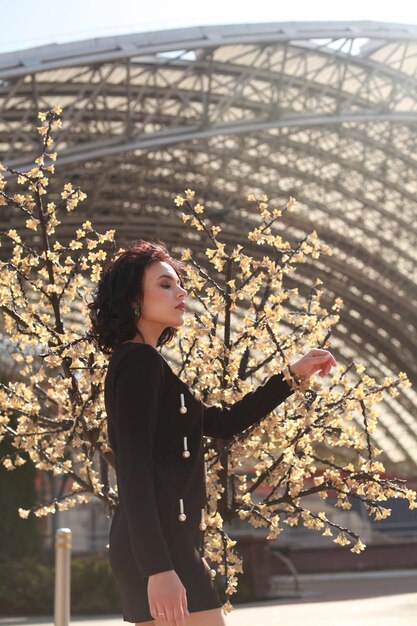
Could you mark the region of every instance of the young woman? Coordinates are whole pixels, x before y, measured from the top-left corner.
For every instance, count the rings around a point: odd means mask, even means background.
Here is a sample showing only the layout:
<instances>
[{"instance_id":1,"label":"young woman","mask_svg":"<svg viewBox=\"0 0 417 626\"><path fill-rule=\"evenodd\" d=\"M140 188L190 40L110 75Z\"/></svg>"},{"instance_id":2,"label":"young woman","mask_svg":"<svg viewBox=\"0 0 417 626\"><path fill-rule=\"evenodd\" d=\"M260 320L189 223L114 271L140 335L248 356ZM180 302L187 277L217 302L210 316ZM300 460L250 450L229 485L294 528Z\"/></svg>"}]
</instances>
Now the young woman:
<instances>
[{"instance_id":1,"label":"young woman","mask_svg":"<svg viewBox=\"0 0 417 626\"><path fill-rule=\"evenodd\" d=\"M228 439L266 416L293 392L292 384L284 379L284 371L271 376L268 381L229 407L223 408L204 404L190 387L177 376L157 348L173 338L178 327L183 325L187 292L183 286L181 261L172 258L164 243L138 240L106 262L90 308L93 337L102 351L110 356L105 381L105 396L109 441L115 456L119 502L113 517L109 535L109 559L121 599L124 622L165 626L221 626L225 624L221 602L203 551L206 500L203 435ZM290 366L291 372L303 379L320 370L322 377L337 363L329 351L314 349Z\"/></svg>"}]
</instances>

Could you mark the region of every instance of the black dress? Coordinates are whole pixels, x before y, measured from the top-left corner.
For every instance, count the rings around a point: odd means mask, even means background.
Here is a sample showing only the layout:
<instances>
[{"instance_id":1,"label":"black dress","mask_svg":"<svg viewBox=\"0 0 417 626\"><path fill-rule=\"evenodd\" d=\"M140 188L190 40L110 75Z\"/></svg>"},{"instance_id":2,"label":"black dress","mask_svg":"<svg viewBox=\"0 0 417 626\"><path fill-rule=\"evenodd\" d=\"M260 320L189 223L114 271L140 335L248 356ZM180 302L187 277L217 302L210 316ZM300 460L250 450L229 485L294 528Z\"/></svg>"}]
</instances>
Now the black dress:
<instances>
[{"instance_id":1,"label":"black dress","mask_svg":"<svg viewBox=\"0 0 417 626\"><path fill-rule=\"evenodd\" d=\"M230 407L209 406L201 401L191 388L176 375L159 351L149 344L130 342L117 346L110 357L104 385L109 441L115 457L119 503L114 514L109 533L109 560L121 599L123 620L129 622L151 621L147 594L148 576L162 571L175 570L186 590L189 613L221 607L222 603L203 557L204 530L199 528L206 505L203 435L216 438L229 439L267 415L293 392L281 373L272 375L265 384L250 392ZM183 404L187 410L180 411Z\"/></svg>"}]
</instances>

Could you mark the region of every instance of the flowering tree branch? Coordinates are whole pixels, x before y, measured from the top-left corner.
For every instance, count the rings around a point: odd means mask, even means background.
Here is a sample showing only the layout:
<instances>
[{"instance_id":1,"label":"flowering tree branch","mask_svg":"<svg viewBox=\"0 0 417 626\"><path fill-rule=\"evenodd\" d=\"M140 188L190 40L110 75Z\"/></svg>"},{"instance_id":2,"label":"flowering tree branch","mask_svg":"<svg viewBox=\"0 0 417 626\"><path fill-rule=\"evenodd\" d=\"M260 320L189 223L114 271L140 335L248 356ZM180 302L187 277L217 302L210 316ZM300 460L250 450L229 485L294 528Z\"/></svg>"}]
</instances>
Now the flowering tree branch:
<instances>
[{"instance_id":1,"label":"flowering tree branch","mask_svg":"<svg viewBox=\"0 0 417 626\"><path fill-rule=\"evenodd\" d=\"M236 591L237 573L242 571L242 562L222 524L238 518L268 529L268 539L275 539L282 531L282 522L322 531L340 545L350 545L349 537L356 542L350 551L358 553L365 548L358 535L322 513L311 513L304 500L313 493L324 499L331 493L337 493L336 507L351 509L350 499L357 498L377 520L391 513L379 503L390 497L408 498L410 508L416 508L416 493L397 480L384 478L384 465L375 459L382 452L371 443L378 417L375 407L385 392L396 398L399 385L411 386L405 373L400 372L397 380L387 377L380 383L364 373L364 365L354 362L338 367L327 388L317 380L299 381L291 368L294 356L307 345L327 347L343 301L338 297L329 311L321 306L321 281L317 279L304 296L286 286L286 277L296 271L297 265L333 252L312 233L292 245L281 236L280 218L297 207L292 197L283 209L270 209L267 196L248 198L258 225L235 247L220 241L221 226L209 224L203 204L194 202L195 191L187 190L175 198L180 220L207 241L205 264L186 247L182 252L189 293L195 304L195 311L177 332L178 374L194 387L202 399L226 407L253 389L254 382L286 368L287 379L295 393L272 413L229 440L205 441L209 517L205 540L205 554L225 579L225 610L231 610L228 598ZM115 250L115 230L98 233L89 221L82 222L67 246L59 243L56 232L63 214L74 211L87 195L67 182L59 195L48 187L58 155L53 151L53 132L61 126L61 109L39 114L42 152L29 172L0 167L0 207L25 215L26 234L10 229L0 235L12 245L12 255L0 265L0 308L4 330L14 342L11 359L20 366L19 379L0 386L0 438L9 438L15 449L0 460L10 471L26 462L23 453L39 469L64 477L60 496L27 510L19 509L21 517L46 515L88 501L93 495L101 499L111 511L118 502L117 488L109 473L115 464L108 440L102 385L109 358L96 349L82 323L73 323L74 316L88 320L87 300L100 277L104 259ZM23 193L11 193L2 172L7 169L16 179ZM243 460L249 460L257 476L252 480L241 468ZM40 233L39 245L31 240L31 230ZM258 248L265 256L250 256Z\"/></svg>"}]
</instances>

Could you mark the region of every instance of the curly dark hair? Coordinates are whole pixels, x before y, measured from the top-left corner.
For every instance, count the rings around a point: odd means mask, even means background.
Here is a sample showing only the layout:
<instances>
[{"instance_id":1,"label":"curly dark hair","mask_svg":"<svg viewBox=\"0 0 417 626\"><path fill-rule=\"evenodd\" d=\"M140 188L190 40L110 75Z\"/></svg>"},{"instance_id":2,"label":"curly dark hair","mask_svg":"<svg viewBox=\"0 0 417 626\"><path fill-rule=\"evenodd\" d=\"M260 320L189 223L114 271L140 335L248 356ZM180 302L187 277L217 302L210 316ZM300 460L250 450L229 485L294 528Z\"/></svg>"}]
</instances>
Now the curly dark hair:
<instances>
[{"instance_id":1,"label":"curly dark hair","mask_svg":"<svg viewBox=\"0 0 417 626\"><path fill-rule=\"evenodd\" d=\"M139 330L136 326L137 317L131 304L132 301L143 302L143 277L146 267L157 261L168 262L177 273L183 288L183 262L172 257L163 241L158 239L151 241L140 239L130 243L127 249L121 248L104 262L100 279L92 295L94 300L87 304L91 325L87 335L103 353L110 354L119 344L134 338ZM177 327L166 327L157 340L157 346L163 345L171 340L175 336Z\"/></svg>"}]
</instances>

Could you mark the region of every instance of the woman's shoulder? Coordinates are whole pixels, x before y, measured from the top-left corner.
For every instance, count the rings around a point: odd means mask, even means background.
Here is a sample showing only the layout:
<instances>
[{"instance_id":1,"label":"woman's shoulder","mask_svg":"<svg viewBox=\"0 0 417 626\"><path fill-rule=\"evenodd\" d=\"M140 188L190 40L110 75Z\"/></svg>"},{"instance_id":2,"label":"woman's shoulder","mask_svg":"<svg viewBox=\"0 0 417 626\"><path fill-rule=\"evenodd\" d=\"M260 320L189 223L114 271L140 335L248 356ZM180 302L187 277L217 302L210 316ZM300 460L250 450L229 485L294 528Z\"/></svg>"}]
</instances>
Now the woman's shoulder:
<instances>
[{"instance_id":1,"label":"woman's shoulder","mask_svg":"<svg viewBox=\"0 0 417 626\"><path fill-rule=\"evenodd\" d=\"M164 358L155 347L149 344L136 342L126 342L115 348L109 360L108 367L107 376L113 379L125 372L140 369L148 374L164 376L167 364Z\"/></svg>"}]
</instances>

